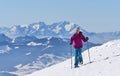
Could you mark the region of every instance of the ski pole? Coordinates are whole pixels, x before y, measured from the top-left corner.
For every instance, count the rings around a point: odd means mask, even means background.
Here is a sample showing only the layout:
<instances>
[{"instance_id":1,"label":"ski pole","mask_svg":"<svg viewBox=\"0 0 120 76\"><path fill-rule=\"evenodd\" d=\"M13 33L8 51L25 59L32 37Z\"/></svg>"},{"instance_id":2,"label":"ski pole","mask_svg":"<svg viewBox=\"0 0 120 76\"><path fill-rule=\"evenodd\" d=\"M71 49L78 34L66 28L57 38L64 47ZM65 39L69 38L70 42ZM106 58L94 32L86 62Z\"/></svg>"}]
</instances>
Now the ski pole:
<instances>
[{"instance_id":1,"label":"ski pole","mask_svg":"<svg viewBox=\"0 0 120 76\"><path fill-rule=\"evenodd\" d=\"M87 40L87 46L88 52L89 62L91 63L90 53L89 49L89 45Z\"/></svg>"},{"instance_id":2,"label":"ski pole","mask_svg":"<svg viewBox=\"0 0 120 76\"><path fill-rule=\"evenodd\" d=\"M72 68L72 61L73 63L72 58L72 45L70 46L71 54L71 70Z\"/></svg>"}]
</instances>

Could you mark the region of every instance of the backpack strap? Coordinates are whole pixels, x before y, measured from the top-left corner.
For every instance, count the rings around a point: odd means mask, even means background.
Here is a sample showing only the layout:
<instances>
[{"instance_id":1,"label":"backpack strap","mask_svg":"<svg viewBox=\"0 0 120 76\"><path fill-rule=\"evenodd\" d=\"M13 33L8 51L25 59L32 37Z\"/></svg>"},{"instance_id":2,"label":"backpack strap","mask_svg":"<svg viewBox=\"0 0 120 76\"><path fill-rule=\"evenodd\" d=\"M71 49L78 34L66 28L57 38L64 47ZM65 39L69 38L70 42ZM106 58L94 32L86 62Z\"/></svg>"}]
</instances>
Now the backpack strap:
<instances>
[{"instance_id":1,"label":"backpack strap","mask_svg":"<svg viewBox=\"0 0 120 76\"><path fill-rule=\"evenodd\" d=\"M74 35L74 38L76 38L76 32ZM83 34L81 33L83 32L79 32L79 35Z\"/></svg>"},{"instance_id":2,"label":"backpack strap","mask_svg":"<svg viewBox=\"0 0 120 76\"><path fill-rule=\"evenodd\" d=\"M74 37L76 37L76 33L75 32Z\"/></svg>"}]
</instances>

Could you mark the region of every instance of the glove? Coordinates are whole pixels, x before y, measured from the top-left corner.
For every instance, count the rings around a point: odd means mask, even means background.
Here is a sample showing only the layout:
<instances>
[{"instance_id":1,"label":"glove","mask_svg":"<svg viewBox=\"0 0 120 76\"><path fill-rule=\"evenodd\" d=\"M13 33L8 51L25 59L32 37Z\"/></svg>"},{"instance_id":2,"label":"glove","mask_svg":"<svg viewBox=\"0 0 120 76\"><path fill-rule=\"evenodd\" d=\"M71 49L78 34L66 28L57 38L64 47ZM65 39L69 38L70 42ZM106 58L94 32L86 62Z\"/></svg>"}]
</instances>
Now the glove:
<instances>
[{"instance_id":1,"label":"glove","mask_svg":"<svg viewBox=\"0 0 120 76\"><path fill-rule=\"evenodd\" d=\"M87 36L86 38L87 42L89 39Z\"/></svg>"},{"instance_id":2,"label":"glove","mask_svg":"<svg viewBox=\"0 0 120 76\"><path fill-rule=\"evenodd\" d=\"M72 43L69 44L72 45Z\"/></svg>"}]
</instances>

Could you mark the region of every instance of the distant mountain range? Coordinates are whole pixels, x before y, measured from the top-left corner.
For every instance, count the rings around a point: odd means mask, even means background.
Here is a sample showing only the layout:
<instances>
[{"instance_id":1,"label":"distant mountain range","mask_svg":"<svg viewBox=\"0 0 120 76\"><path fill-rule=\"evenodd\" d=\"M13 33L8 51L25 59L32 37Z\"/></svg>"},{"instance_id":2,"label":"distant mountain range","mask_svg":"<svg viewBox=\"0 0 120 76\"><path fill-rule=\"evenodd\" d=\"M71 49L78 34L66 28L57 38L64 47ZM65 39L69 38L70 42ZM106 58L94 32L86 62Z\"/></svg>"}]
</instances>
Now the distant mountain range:
<instances>
[{"instance_id":1,"label":"distant mountain range","mask_svg":"<svg viewBox=\"0 0 120 76\"><path fill-rule=\"evenodd\" d=\"M70 48L69 41L70 37L74 34L76 27L81 27L76 24L65 21L62 22L54 23L50 25L48 25L43 22L36 23L25 25L15 25L9 28L7 27L1 27L0 30L0 70L0 75L3 76L13 76L15 75L11 75L10 72L14 72L16 73L23 74L22 76L25 74L30 73L37 70L42 69L70 58ZM91 47L99 45L110 40L117 39L119 39L120 37L120 32L116 32L100 33L94 33L88 32L85 30L81 28L81 30L86 37L87 35L90 39L89 43L89 47ZM86 48L87 50L86 43L84 43L83 52Z\"/></svg>"},{"instance_id":2,"label":"distant mountain range","mask_svg":"<svg viewBox=\"0 0 120 76\"><path fill-rule=\"evenodd\" d=\"M8 74L11 72L13 72L23 74L23 75L26 74L33 72L39 69L39 70L47 67L60 62L65 60L69 58L70 58L70 50L69 39L65 38L50 37L40 38L42 39L37 38L34 36L25 36L17 37L13 40L12 40L3 34L2 35L1 33L0 38L3 39L3 43L6 42L6 44L2 44L0 47L0 66L0 75L5 76L12 76ZM97 44L89 43L89 47L95 46L99 44ZM86 44L83 44L86 46L83 48L83 52L86 48L87 50Z\"/></svg>"},{"instance_id":3,"label":"distant mountain range","mask_svg":"<svg viewBox=\"0 0 120 76\"><path fill-rule=\"evenodd\" d=\"M43 22L34 23L30 24L22 25L15 25L9 28L0 28L0 32L5 34L11 38L15 38L21 36L35 36L39 38L48 37L50 36L55 37L70 38L70 37L75 31L76 27L80 27L79 25L66 21L62 21L64 22L60 22L54 23L50 25L48 25ZM90 39L90 42L97 43L102 43L106 42L110 40L119 39L120 37L120 31L116 32L107 32L99 33L89 32L85 30L82 27L81 30L85 35L86 37L87 35Z\"/></svg>"},{"instance_id":4,"label":"distant mountain range","mask_svg":"<svg viewBox=\"0 0 120 76\"><path fill-rule=\"evenodd\" d=\"M0 34L0 45L6 45L10 43L11 43L12 39L11 39L5 35L4 34Z\"/></svg>"}]
</instances>

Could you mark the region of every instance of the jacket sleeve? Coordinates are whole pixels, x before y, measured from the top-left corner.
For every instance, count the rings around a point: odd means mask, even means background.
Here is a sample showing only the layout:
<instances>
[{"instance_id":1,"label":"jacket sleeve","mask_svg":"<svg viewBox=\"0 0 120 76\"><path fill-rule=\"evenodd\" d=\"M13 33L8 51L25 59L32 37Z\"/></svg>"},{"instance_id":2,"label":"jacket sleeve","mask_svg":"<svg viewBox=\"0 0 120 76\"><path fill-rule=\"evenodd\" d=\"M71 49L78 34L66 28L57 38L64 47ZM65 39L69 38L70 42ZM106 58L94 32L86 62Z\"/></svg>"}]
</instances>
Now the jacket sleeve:
<instances>
[{"instance_id":1,"label":"jacket sleeve","mask_svg":"<svg viewBox=\"0 0 120 76\"><path fill-rule=\"evenodd\" d=\"M81 37L84 42L88 41L87 40L83 34L81 32Z\"/></svg>"},{"instance_id":2,"label":"jacket sleeve","mask_svg":"<svg viewBox=\"0 0 120 76\"><path fill-rule=\"evenodd\" d=\"M73 35L70 40L70 43L73 43L74 39L74 35Z\"/></svg>"}]
</instances>

